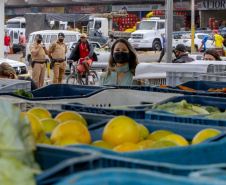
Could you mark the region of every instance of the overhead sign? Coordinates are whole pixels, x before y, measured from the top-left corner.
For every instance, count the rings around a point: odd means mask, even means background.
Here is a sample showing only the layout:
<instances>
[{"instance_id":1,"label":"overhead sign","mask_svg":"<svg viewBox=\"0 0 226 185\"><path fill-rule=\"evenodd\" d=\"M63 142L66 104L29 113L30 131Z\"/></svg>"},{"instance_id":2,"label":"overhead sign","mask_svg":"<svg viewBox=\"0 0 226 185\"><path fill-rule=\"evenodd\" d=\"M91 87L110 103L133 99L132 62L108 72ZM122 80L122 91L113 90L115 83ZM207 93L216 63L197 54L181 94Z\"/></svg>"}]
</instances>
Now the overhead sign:
<instances>
[{"instance_id":1,"label":"overhead sign","mask_svg":"<svg viewBox=\"0 0 226 185\"><path fill-rule=\"evenodd\" d=\"M226 0L216 0L214 1L204 1L198 2L198 9L201 10L209 10L213 9L217 10L222 9L220 10L225 9L226 9Z\"/></svg>"},{"instance_id":2,"label":"overhead sign","mask_svg":"<svg viewBox=\"0 0 226 185\"><path fill-rule=\"evenodd\" d=\"M143 4L141 5L126 5L127 11L145 11L160 10L165 10L165 6L163 6L160 4ZM122 5L116 5L114 6L113 4L112 9L112 11L118 11L122 9Z\"/></svg>"},{"instance_id":3,"label":"overhead sign","mask_svg":"<svg viewBox=\"0 0 226 185\"><path fill-rule=\"evenodd\" d=\"M191 2L175 2L173 6L173 9L176 10L191 10ZM198 10L197 2L195 2L195 10Z\"/></svg>"}]
</instances>

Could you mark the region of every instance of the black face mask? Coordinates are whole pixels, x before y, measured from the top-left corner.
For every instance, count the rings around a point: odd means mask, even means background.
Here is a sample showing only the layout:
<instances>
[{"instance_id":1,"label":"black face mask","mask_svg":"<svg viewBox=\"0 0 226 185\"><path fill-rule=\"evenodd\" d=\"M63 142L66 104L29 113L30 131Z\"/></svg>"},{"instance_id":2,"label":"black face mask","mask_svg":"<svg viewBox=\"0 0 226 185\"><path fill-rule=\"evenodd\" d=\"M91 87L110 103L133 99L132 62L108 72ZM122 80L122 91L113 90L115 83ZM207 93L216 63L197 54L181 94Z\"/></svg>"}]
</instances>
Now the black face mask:
<instances>
[{"instance_id":1,"label":"black face mask","mask_svg":"<svg viewBox=\"0 0 226 185\"><path fill-rule=\"evenodd\" d=\"M59 39L60 42L63 42L65 40L63 39Z\"/></svg>"},{"instance_id":2,"label":"black face mask","mask_svg":"<svg viewBox=\"0 0 226 185\"><path fill-rule=\"evenodd\" d=\"M125 63L129 62L130 57L130 53L122 52L116 52L114 53L113 54L113 58L115 63Z\"/></svg>"},{"instance_id":3,"label":"black face mask","mask_svg":"<svg viewBox=\"0 0 226 185\"><path fill-rule=\"evenodd\" d=\"M42 40L37 40L37 44L38 42L40 44Z\"/></svg>"}]
</instances>

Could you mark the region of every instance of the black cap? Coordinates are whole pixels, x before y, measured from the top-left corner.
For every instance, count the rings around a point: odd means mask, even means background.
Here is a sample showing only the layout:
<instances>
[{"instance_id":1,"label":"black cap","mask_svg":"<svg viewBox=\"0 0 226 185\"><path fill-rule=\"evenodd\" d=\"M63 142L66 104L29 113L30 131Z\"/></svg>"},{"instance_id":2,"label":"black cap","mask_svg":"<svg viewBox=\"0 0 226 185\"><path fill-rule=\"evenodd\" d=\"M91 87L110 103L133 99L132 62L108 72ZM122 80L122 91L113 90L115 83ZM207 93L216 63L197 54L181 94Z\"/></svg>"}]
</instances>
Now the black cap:
<instances>
[{"instance_id":1,"label":"black cap","mask_svg":"<svg viewBox=\"0 0 226 185\"><path fill-rule=\"evenodd\" d=\"M40 37L38 38L42 39L42 35L41 34L37 34L36 37Z\"/></svg>"},{"instance_id":2,"label":"black cap","mask_svg":"<svg viewBox=\"0 0 226 185\"><path fill-rule=\"evenodd\" d=\"M65 39L65 35L61 32L58 34L58 38L59 36L63 36Z\"/></svg>"},{"instance_id":3,"label":"black cap","mask_svg":"<svg viewBox=\"0 0 226 185\"><path fill-rule=\"evenodd\" d=\"M113 34L110 34L109 37L113 38L114 37Z\"/></svg>"},{"instance_id":4,"label":"black cap","mask_svg":"<svg viewBox=\"0 0 226 185\"><path fill-rule=\"evenodd\" d=\"M178 44L175 49L176 50L183 52L187 50L186 49L185 45L182 44Z\"/></svg>"}]
</instances>

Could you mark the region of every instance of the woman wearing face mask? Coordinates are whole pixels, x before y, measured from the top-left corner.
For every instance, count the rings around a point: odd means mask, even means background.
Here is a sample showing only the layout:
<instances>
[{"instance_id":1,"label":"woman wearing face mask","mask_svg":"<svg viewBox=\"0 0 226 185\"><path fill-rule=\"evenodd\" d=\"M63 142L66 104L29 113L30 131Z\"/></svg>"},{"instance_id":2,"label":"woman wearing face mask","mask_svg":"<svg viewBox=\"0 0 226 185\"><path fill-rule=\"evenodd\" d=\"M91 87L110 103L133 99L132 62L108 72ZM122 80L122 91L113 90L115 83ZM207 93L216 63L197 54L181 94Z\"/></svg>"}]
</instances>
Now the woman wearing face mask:
<instances>
[{"instance_id":1,"label":"woman wearing face mask","mask_svg":"<svg viewBox=\"0 0 226 185\"><path fill-rule=\"evenodd\" d=\"M123 39L120 39L116 40L112 47L111 52L111 54L109 58L107 72L101 75L100 77L99 84L100 86L107 85L138 85L137 81L133 80L133 76L135 75L135 69L139 62L137 57L136 52L129 42L127 40Z\"/></svg>"}]
</instances>

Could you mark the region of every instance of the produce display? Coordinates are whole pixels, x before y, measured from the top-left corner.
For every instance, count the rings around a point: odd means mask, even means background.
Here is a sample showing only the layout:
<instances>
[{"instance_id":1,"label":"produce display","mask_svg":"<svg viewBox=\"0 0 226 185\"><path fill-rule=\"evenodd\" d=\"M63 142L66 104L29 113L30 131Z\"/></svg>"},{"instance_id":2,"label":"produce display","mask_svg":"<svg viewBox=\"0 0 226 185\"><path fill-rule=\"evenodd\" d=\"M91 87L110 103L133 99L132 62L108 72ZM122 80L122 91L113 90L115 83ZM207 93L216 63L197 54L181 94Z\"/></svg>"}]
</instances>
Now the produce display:
<instances>
[{"instance_id":1,"label":"produce display","mask_svg":"<svg viewBox=\"0 0 226 185\"><path fill-rule=\"evenodd\" d=\"M30 92L25 91L22 89L21 89L17 91L13 91L13 94L20 95L18 96L23 96L29 98L33 98L33 94Z\"/></svg>"},{"instance_id":2,"label":"produce display","mask_svg":"<svg viewBox=\"0 0 226 185\"><path fill-rule=\"evenodd\" d=\"M169 102L165 104L158 105L155 107L152 108L155 109L165 111L179 115L192 115L209 114L215 114L220 113L220 111L218 107L208 106L204 106L197 104L190 104L185 100L183 100L180 102L173 103L175 102Z\"/></svg>"},{"instance_id":3,"label":"produce display","mask_svg":"<svg viewBox=\"0 0 226 185\"><path fill-rule=\"evenodd\" d=\"M30 128L30 123L28 117L20 117L21 112L14 107L9 103L4 101L0 101L0 115L1 119L0 124L0 149L1 153L0 162L0 184L9 185L35 185L34 175L40 173L41 171L38 165L34 160L33 151L36 149L34 137Z\"/></svg>"},{"instance_id":4,"label":"produce display","mask_svg":"<svg viewBox=\"0 0 226 185\"><path fill-rule=\"evenodd\" d=\"M62 146L73 144L88 144L96 147L100 147L112 150L118 152L126 152L130 151L151 149L158 148L170 147L175 146L185 146L190 144L197 144L208 138L213 137L220 133L220 131L213 129L207 129L200 132L194 137L192 141L187 141L184 137L167 130L159 130L149 133L149 130L143 125L138 123L134 120L129 117L125 116L118 116L110 120L106 125L103 130L102 136L102 140L92 142L91 136L87 127L87 123L85 119L79 114L74 112L68 111L63 112L58 114L55 118L52 118L51 114L46 110L42 108L33 108L26 113L22 113L23 115L27 115L30 120L36 143L53 144L53 145ZM50 132L51 132L50 139L44 134Z\"/></svg>"},{"instance_id":5,"label":"produce display","mask_svg":"<svg viewBox=\"0 0 226 185\"><path fill-rule=\"evenodd\" d=\"M210 87L207 91L213 93L226 93L226 87L224 87L220 89L211 88ZM178 88L182 89L180 90L195 92L200 92L200 91L200 90L196 90L192 88L187 87L182 85L178 85ZM163 88L169 89L170 88L164 85L161 85L158 87ZM201 91L202 92L206 92L205 91Z\"/></svg>"},{"instance_id":6,"label":"produce display","mask_svg":"<svg viewBox=\"0 0 226 185\"><path fill-rule=\"evenodd\" d=\"M106 47L104 48L95 48L95 52L98 52L100 53L103 52L101 53L106 52L110 52L110 48Z\"/></svg>"}]
</instances>

